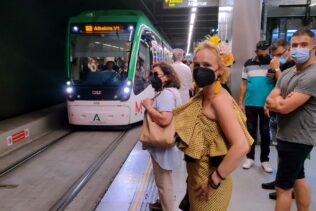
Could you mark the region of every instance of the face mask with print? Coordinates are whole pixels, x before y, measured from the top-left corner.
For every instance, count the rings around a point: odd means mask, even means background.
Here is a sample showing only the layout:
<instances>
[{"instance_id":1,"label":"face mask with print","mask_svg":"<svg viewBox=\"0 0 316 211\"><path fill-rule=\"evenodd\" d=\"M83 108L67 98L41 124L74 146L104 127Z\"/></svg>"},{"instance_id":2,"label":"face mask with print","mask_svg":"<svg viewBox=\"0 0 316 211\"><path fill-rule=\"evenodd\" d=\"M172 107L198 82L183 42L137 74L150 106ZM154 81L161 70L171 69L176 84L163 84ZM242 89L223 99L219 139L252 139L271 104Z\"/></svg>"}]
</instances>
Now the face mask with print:
<instances>
[{"instance_id":1,"label":"face mask with print","mask_svg":"<svg viewBox=\"0 0 316 211\"><path fill-rule=\"evenodd\" d=\"M204 87L212 84L216 80L216 76L214 71L212 69L203 67L198 67L193 70L193 76L194 80L199 87Z\"/></svg>"},{"instance_id":2,"label":"face mask with print","mask_svg":"<svg viewBox=\"0 0 316 211\"><path fill-rule=\"evenodd\" d=\"M159 91L162 87L162 80L157 76L159 75L154 74L151 80L151 83L152 87L156 90L154 91Z\"/></svg>"},{"instance_id":3,"label":"face mask with print","mask_svg":"<svg viewBox=\"0 0 316 211\"><path fill-rule=\"evenodd\" d=\"M307 48L292 48L291 52L291 56L295 62L295 63L299 64L303 64L304 63L309 59L310 55L310 50Z\"/></svg>"}]
</instances>

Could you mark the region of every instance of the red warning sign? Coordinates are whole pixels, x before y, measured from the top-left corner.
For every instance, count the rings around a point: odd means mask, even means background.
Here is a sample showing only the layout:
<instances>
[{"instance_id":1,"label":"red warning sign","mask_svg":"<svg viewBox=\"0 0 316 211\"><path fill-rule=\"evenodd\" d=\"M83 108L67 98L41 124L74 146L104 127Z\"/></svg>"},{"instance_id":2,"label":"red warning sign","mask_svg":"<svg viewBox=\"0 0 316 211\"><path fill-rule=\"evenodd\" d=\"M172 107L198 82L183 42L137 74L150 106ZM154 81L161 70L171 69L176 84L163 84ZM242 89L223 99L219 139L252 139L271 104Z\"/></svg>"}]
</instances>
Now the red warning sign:
<instances>
[{"instance_id":1,"label":"red warning sign","mask_svg":"<svg viewBox=\"0 0 316 211\"><path fill-rule=\"evenodd\" d=\"M7 137L7 143L9 146L18 142L28 137L29 137L29 129L25 129L23 130L18 132L12 135Z\"/></svg>"}]
</instances>

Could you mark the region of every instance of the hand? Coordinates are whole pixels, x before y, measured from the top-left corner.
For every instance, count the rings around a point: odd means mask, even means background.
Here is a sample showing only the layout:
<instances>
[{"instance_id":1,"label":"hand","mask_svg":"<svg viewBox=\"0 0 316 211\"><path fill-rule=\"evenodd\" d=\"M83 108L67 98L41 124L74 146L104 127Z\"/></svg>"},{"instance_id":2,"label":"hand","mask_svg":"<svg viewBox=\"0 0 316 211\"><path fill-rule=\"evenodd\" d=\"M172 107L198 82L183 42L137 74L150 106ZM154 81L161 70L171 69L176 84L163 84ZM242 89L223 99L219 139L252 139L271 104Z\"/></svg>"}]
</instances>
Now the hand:
<instances>
[{"instance_id":1,"label":"hand","mask_svg":"<svg viewBox=\"0 0 316 211\"><path fill-rule=\"evenodd\" d=\"M267 106L267 104L265 104L264 107L264 114L268 117L270 117L270 111Z\"/></svg>"},{"instance_id":2,"label":"hand","mask_svg":"<svg viewBox=\"0 0 316 211\"><path fill-rule=\"evenodd\" d=\"M274 99L270 97L269 96L266 100L265 108L266 107L268 109L275 109L276 107L276 103L275 99Z\"/></svg>"},{"instance_id":3,"label":"hand","mask_svg":"<svg viewBox=\"0 0 316 211\"><path fill-rule=\"evenodd\" d=\"M194 191L196 195L195 194L196 199L200 200L201 201L203 200L208 201L208 199L212 191L211 187L209 185L207 179L206 181L200 184Z\"/></svg>"},{"instance_id":4,"label":"hand","mask_svg":"<svg viewBox=\"0 0 316 211\"><path fill-rule=\"evenodd\" d=\"M266 76L271 78L274 79L275 77L275 73L269 73L269 71L266 75Z\"/></svg>"},{"instance_id":5,"label":"hand","mask_svg":"<svg viewBox=\"0 0 316 211\"><path fill-rule=\"evenodd\" d=\"M243 113L245 113L245 106L241 103L239 103L239 106Z\"/></svg>"},{"instance_id":6,"label":"hand","mask_svg":"<svg viewBox=\"0 0 316 211\"><path fill-rule=\"evenodd\" d=\"M151 98L146 98L146 99L142 101L142 105L147 109L148 107L152 106L153 102L153 99Z\"/></svg>"},{"instance_id":7,"label":"hand","mask_svg":"<svg viewBox=\"0 0 316 211\"><path fill-rule=\"evenodd\" d=\"M270 66L272 69L276 69L280 68L280 63L278 58L277 57L273 57L270 62Z\"/></svg>"}]
</instances>

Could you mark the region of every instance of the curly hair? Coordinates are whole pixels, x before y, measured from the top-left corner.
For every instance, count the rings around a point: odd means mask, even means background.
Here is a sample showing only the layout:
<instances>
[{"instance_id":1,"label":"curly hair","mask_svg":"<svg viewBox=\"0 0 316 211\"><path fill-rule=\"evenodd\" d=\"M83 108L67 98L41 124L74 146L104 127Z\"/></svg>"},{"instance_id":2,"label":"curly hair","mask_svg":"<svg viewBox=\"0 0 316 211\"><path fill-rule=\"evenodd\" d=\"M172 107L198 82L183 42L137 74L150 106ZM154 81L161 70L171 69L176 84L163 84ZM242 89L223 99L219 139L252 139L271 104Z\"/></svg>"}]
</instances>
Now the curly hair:
<instances>
[{"instance_id":1,"label":"curly hair","mask_svg":"<svg viewBox=\"0 0 316 211\"><path fill-rule=\"evenodd\" d=\"M165 87L174 87L178 89L180 88L180 81L178 77L176 72L175 71L172 66L165 62L160 62L153 65L153 68L158 67L163 71L164 75L166 75L168 78L167 83L166 81Z\"/></svg>"},{"instance_id":2,"label":"curly hair","mask_svg":"<svg viewBox=\"0 0 316 211\"><path fill-rule=\"evenodd\" d=\"M225 83L228 79L230 74L229 68L224 64L221 56L216 45L208 41L203 41L202 43L201 41L195 51L195 56L200 50L205 49L207 49L214 53L215 57L216 55L216 60L219 66L219 68L223 73L220 77L219 79L221 83Z\"/></svg>"}]
</instances>

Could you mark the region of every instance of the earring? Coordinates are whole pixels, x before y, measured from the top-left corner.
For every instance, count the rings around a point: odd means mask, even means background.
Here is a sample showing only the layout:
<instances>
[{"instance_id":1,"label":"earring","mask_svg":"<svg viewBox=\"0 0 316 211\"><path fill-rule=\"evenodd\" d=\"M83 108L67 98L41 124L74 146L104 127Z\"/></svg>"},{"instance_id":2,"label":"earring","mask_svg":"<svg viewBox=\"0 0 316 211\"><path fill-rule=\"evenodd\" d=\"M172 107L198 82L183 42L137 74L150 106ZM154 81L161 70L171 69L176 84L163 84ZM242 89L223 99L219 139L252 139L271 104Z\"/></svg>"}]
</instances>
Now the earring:
<instances>
[{"instance_id":1,"label":"earring","mask_svg":"<svg viewBox=\"0 0 316 211\"><path fill-rule=\"evenodd\" d=\"M214 94L218 94L219 93L221 89L221 85L219 80L216 80L214 84L213 91Z\"/></svg>"}]
</instances>

